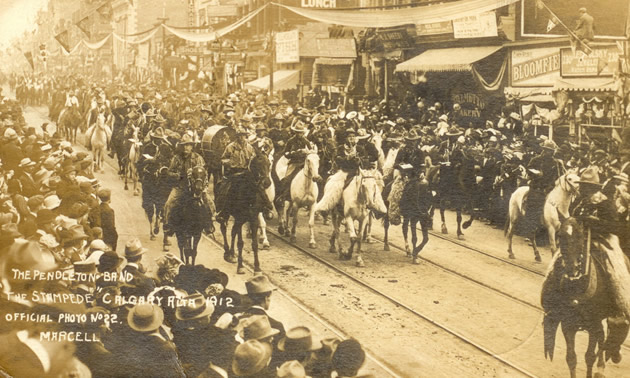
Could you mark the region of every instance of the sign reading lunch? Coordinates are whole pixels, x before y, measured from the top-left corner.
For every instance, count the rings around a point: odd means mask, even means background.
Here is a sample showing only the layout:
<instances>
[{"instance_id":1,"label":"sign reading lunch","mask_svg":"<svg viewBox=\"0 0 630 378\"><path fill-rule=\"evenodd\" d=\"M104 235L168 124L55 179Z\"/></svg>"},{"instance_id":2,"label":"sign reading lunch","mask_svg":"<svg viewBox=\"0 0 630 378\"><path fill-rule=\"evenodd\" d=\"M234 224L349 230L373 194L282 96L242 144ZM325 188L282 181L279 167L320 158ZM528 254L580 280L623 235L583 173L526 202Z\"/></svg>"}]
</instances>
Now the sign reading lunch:
<instances>
[{"instance_id":1,"label":"sign reading lunch","mask_svg":"<svg viewBox=\"0 0 630 378\"><path fill-rule=\"evenodd\" d=\"M336 0L301 0L301 7L306 8L336 8L337 4Z\"/></svg>"}]
</instances>

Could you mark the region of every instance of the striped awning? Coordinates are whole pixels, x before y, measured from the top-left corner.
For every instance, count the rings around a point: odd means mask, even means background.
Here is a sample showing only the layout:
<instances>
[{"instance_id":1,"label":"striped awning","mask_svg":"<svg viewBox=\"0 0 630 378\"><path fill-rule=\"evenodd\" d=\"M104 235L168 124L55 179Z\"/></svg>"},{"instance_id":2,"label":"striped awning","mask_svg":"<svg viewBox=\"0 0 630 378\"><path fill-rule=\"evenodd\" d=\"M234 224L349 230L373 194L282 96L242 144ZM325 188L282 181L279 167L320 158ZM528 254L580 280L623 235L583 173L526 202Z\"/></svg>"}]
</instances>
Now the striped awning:
<instances>
[{"instance_id":1,"label":"striped awning","mask_svg":"<svg viewBox=\"0 0 630 378\"><path fill-rule=\"evenodd\" d=\"M437 72L460 71L472 71L472 65L477 62L491 55L501 49L503 46L482 46L478 47L464 47L427 50L419 55L397 65L396 72Z\"/></svg>"},{"instance_id":2,"label":"striped awning","mask_svg":"<svg viewBox=\"0 0 630 378\"><path fill-rule=\"evenodd\" d=\"M558 91L562 90L571 91L588 91L586 92L595 91L601 92L610 91L615 91L616 87L615 80L611 77L581 77L579 78L568 78L556 79L554 86L553 91Z\"/></svg>"}]
</instances>

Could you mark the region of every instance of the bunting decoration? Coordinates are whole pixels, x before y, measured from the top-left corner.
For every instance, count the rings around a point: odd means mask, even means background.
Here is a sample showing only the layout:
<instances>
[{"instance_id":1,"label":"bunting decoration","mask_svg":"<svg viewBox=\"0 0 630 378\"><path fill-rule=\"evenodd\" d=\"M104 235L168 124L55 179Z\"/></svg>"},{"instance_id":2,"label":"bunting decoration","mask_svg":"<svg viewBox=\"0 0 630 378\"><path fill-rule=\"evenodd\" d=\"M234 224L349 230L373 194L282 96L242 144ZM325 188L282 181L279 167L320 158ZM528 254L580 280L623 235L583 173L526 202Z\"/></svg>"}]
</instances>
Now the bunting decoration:
<instances>
[{"instance_id":1,"label":"bunting decoration","mask_svg":"<svg viewBox=\"0 0 630 378\"><path fill-rule=\"evenodd\" d=\"M97 10L97 11L102 18L107 21L111 21L113 12L111 5L111 3L107 2L100 6Z\"/></svg>"},{"instance_id":2,"label":"bunting decoration","mask_svg":"<svg viewBox=\"0 0 630 378\"><path fill-rule=\"evenodd\" d=\"M85 33L89 40L90 37L91 38L90 26L90 22L89 15L81 20L76 24L79 29L84 33Z\"/></svg>"},{"instance_id":3,"label":"bunting decoration","mask_svg":"<svg viewBox=\"0 0 630 378\"><path fill-rule=\"evenodd\" d=\"M557 26L558 22L558 20L554 18L550 18L548 21L547 27L546 28L546 32L548 33Z\"/></svg>"},{"instance_id":4,"label":"bunting decoration","mask_svg":"<svg viewBox=\"0 0 630 378\"><path fill-rule=\"evenodd\" d=\"M70 51L69 40L69 34L68 30L64 30L64 31L56 35L55 38L59 43L62 47L66 53Z\"/></svg>"},{"instance_id":5,"label":"bunting decoration","mask_svg":"<svg viewBox=\"0 0 630 378\"><path fill-rule=\"evenodd\" d=\"M30 52L24 52L24 55L30 65L33 70L34 68L34 63L33 59L32 52L28 51Z\"/></svg>"}]
</instances>

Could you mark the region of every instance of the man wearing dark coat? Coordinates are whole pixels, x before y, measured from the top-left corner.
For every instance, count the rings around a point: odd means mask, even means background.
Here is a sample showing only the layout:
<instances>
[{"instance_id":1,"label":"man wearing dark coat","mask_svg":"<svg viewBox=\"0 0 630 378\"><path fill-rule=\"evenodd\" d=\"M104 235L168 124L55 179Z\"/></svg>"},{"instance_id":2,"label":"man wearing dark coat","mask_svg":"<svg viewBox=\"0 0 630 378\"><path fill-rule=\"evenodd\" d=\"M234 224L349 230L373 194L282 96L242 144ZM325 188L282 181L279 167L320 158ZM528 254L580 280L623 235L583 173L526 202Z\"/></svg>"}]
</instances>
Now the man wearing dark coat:
<instances>
[{"instance_id":1,"label":"man wearing dark coat","mask_svg":"<svg viewBox=\"0 0 630 378\"><path fill-rule=\"evenodd\" d=\"M100 207L101 219L101 227L103 231L103 240L114 252L116 249L118 237L115 224L115 215L114 211L109 204L111 200L111 191L108 189L103 189L98 192L98 196L101 201Z\"/></svg>"}]
</instances>

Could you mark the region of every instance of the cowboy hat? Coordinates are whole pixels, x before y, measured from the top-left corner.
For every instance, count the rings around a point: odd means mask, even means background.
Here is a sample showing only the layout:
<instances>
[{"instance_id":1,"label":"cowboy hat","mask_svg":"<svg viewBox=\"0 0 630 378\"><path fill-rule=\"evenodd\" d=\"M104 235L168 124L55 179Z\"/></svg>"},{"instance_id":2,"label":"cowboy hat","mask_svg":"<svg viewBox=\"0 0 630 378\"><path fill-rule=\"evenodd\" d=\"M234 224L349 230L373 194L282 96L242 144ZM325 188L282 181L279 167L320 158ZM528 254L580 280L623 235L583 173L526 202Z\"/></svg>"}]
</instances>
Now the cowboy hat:
<instances>
[{"instance_id":1,"label":"cowboy hat","mask_svg":"<svg viewBox=\"0 0 630 378\"><path fill-rule=\"evenodd\" d=\"M21 168L26 167L32 167L36 165L36 163L32 161L29 157L26 157L21 160L18 166L19 167Z\"/></svg>"},{"instance_id":2,"label":"cowboy hat","mask_svg":"<svg viewBox=\"0 0 630 378\"><path fill-rule=\"evenodd\" d=\"M257 340L249 340L237 346L235 350L232 365L232 371L238 376L253 376L267 366L271 358L272 348L270 344L266 343L262 343Z\"/></svg>"},{"instance_id":3,"label":"cowboy hat","mask_svg":"<svg viewBox=\"0 0 630 378\"><path fill-rule=\"evenodd\" d=\"M554 142L551 140L545 140L541 145L541 147L548 150L555 151L558 147L555 142Z\"/></svg>"},{"instance_id":4,"label":"cowboy hat","mask_svg":"<svg viewBox=\"0 0 630 378\"><path fill-rule=\"evenodd\" d=\"M403 136L399 133L395 131L392 132L387 134L385 138L385 140L393 142L399 142L403 140Z\"/></svg>"},{"instance_id":5,"label":"cowboy hat","mask_svg":"<svg viewBox=\"0 0 630 378\"><path fill-rule=\"evenodd\" d=\"M192 320L211 316L216 308L200 293L195 293L184 298L186 305L180 306L176 309L175 315L177 319L183 321L188 320Z\"/></svg>"},{"instance_id":6,"label":"cowboy hat","mask_svg":"<svg viewBox=\"0 0 630 378\"><path fill-rule=\"evenodd\" d=\"M178 145L194 144L195 143L192 137L192 136L187 133L183 135L181 139L178 143Z\"/></svg>"},{"instance_id":7,"label":"cowboy hat","mask_svg":"<svg viewBox=\"0 0 630 378\"><path fill-rule=\"evenodd\" d=\"M253 277L245 283L247 292L249 294L260 294L274 291L276 289L265 275L259 275Z\"/></svg>"},{"instance_id":8,"label":"cowboy hat","mask_svg":"<svg viewBox=\"0 0 630 378\"><path fill-rule=\"evenodd\" d=\"M519 121L521 120L521 116L517 113L515 112L511 112L509 116L514 119Z\"/></svg>"},{"instance_id":9,"label":"cowboy hat","mask_svg":"<svg viewBox=\"0 0 630 378\"><path fill-rule=\"evenodd\" d=\"M157 127L157 128L149 133L149 135L151 138L162 139L166 139L166 135L164 133L164 129L161 127Z\"/></svg>"},{"instance_id":10,"label":"cowboy hat","mask_svg":"<svg viewBox=\"0 0 630 378\"><path fill-rule=\"evenodd\" d=\"M126 243L125 248L125 258L129 259L137 257L147 252L147 249L143 247L139 239L137 238L133 238Z\"/></svg>"},{"instance_id":11,"label":"cowboy hat","mask_svg":"<svg viewBox=\"0 0 630 378\"><path fill-rule=\"evenodd\" d=\"M448 121L448 116L445 114L443 114L439 116L438 119L445 122Z\"/></svg>"},{"instance_id":12,"label":"cowboy hat","mask_svg":"<svg viewBox=\"0 0 630 378\"><path fill-rule=\"evenodd\" d=\"M201 107L201 111L204 112L210 113L210 115L213 115L214 113L211 107L206 105L202 105Z\"/></svg>"},{"instance_id":13,"label":"cowboy hat","mask_svg":"<svg viewBox=\"0 0 630 378\"><path fill-rule=\"evenodd\" d=\"M269 319L266 315L254 315L250 317L245 319L243 331L243 336L245 340L249 340L253 339L260 340L276 335L280 333L280 331L271 327Z\"/></svg>"},{"instance_id":14,"label":"cowboy hat","mask_svg":"<svg viewBox=\"0 0 630 378\"><path fill-rule=\"evenodd\" d=\"M131 309L127 317L129 327L134 330L140 332L152 332L158 329L163 324L164 314L160 307L154 304L145 303L143 304L138 304Z\"/></svg>"},{"instance_id":15,"label":"cowboy hat","mask_svg":"<svg viewBox=\"0 0 630 378\"><path fill-rule=\"evenodd\" d=\"M4 137L7 139L12 140L14 140L18 138L18 136L16 132L13 128L7 128L4 133Z\"/></svg>"},{"instance_id":16,"label":"cowboy hat","mask_svg":"<svg viewBox=\"0 0 630 378\"><path fill-rule=\"evenodd\" d=\"M242 126L237 126L235 129L237 135L245 135L249 134L248 130Z\"/></svg>"},{"instance_id":17,"label":"cowboy hat","mask_svg":"<svg viewBox=\"0 0 630 378\"><path fill-rule=\"evenodd\" d=\"M266 125L264 123L260 122L257 122L255 130L258 131L266 131L267 129Z\"/></svg>"},{"instance_id":18,"label":"cowboy hat","mask_svg":"<svg viewBox=\"0 0 630 378\"><path fill-rule=\"evenodd\" d=\"M45 209L52 210L56 209L60 206L61 202L61 201L58 196L53 194L49 196L44 199L44 203L43 205Z\"/></svg>"},{"instance_id":19,"label":"cowboy hat","mask_svg":"<svg viewBox=\"0 0 630 378\"><path fill-rule=\"evenodd\" d=\"M411 129L411 130L407 132L405 136L404 135L405 140L410 141L416 141L420 139L421 137L415 129Z\"/></svg>"},{"instance_id":20,"label":"cowboy hat","mask_svg":"<svg viewBox=\"0 0 630 378\"><path fill-rule=\"evenodd\" d=\"M99 258L98 269L100 273L107 272L112 272L118 269L118 267L124 263L125 259L120 256L114 251L108 250L103 253Z\"/></svg>"},{"instance_id":21,"label":"cowboy hat","mask_svg":"<svg viewBox=\"0 0 630 378\"><path fill-rule=\"evenodd\" d=\"M359 114L355 111L350 111L352 112L347 113L345 118L349 120L351 120L357 117L358 115Z\"/></svg>"},{"instance_id":22,"label":"cowboy hat","mask_svg":"<svg viewBox=\"0 0 630 378\"><path fill-rule=\"evenodd\" d=\"M161 113L157 113L157 115L152 121L152 122L161 123L165 123L166 121L167 120L163 117Z\"/></svg>"},{"instance_id":23,"label":"cowboy hat","mask_svg":"<svg viewBox=\"0 0 630 378\"><path fill-rule=\"evenodd\" d=\"M603 185L601 184L599 179L599 175L597 171L597 168L592 166L587 168L580 174L580 177L577 183L582 184L587 184L599 186Z\"/></svg>"},{"instance_id":24,"label":"cowboy hat","mask_svg":"<svg viewBox=\"0 0 630 378\"><path fill-rule=\"evenodd\" d=\"M309 117L311 114L309 110L305 108L301 108L297 113L299 115L305 117Z\"/></svg>"},{"instance_id":25,"label":"cowboy hat","mask_svg":"<svg viewBox=\"0 0 630 378\"><path fill-rule=\"evenodd\" d=\"M451 126L447 131L445 134L447 136L459 136L463 134L463 131L461 130L456 126Z\"/></svg>"},{"instance_id":26,"label":"cowboy hat","mask_svg":"<svg viewBox=\"0 0 630 378\"><path fill-rule=\"evenodd\" d=\"M363 128L359 128L356 133L358 141L359 140L361 140L366 139L371 137L371 134L366 131L367 130Z\"/></svg>"},{"instance_id":27,"label":"cowboy hat","mask_svg":"<svg viewBox=\"0 0 630 378\"><path fill-rule=\"evenodd\" d=\"M278 344L278 349L281 351L290 351L293 353L298 353L317 350L321 348L321 344L318 340L314 340L310 328L303 326L298 326L287 331L285 336Z\"/></svg>"},{"instance_id":28,"label":"cowboy hat","mask_svg":"<svg viewBox=\"0 0 630 378\"><path fill-rule=\"evenodd\" d=\"M296 124L290 127L292 131L299 132L306 132L307 130L306 125L302 122L296 122Z\"/></svg>"}]
</instances>

